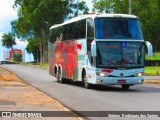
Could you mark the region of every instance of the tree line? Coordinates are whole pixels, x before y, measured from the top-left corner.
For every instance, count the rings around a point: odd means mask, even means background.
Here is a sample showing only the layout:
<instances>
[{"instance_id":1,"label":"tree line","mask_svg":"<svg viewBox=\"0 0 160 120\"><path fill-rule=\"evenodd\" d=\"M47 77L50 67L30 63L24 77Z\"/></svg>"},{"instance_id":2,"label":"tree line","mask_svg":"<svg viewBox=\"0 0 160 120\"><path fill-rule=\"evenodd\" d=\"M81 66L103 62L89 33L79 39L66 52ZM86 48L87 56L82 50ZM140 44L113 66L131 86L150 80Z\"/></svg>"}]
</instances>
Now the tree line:
<instances>
[{"instance_id":1,"label":"tree line","mask_svg":"<svg viewBox=\"0 0 160 120\"><path fill-rule=\"evenodd\" d=\"M26 49L28 53L32 53L34 57L34 60L41 63L47 61L48 49L47 43L49 35L49 29L51 25L58 24L63 22L66 20L79 15L80 13L87 14L89 10L89 9L86 4L85 0L24 0L15 0L13 7L17 9L18 15L18 19L15 20L11 22L12 28L12 33L4 33L7 35L13 36L21 39L22 40L27 40L28 44L26 48ZM144 39L151 42L152 43L154 52L159 52L160 50L160 41L159 43L160 37L160 1L158 0L130 0L131 8L131 14L136 15L140 18ZM93 12L118 13L127 14L128 14L129 8L129 0L92 0L93 6ZM3 42L3 36L2 38L2 44Z\"/></svg>"}]
</instances>

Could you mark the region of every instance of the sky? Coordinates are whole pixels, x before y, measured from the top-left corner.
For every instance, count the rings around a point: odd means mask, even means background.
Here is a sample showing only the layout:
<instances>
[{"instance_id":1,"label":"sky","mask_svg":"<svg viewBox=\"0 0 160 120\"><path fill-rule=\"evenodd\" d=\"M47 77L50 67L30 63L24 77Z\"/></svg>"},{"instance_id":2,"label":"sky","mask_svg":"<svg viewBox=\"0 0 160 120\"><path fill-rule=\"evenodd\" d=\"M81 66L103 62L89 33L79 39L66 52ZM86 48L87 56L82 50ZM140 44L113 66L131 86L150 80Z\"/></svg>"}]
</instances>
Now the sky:
<instances>
[{"instance_id":1,"label":"sky","mask_svg":"<svg viewBox=\"0 0 160 120\"><path fill-rule=\"evenodd\" d=\"M0 60L4 60L5 52L5 51L10 50L2 46L1 38L2 38L3 33L6 33L11 32L11 21L16 20L18 18L17 15L17 11L14 9L13 8L14 0L0 0ZM18 45L13 46L14 48L21 49L23 51L25 51L25 62L32 61L33 59L33 55L29 55L26 51L25 48L27 44L27 42L22 41L16 38L16 44ZM92 7L91 1L93 0L85 0L87 4L87 6L91 9L92 9L93 5ZM91 12L91 10L89 11Z\"/></svg>"},{"instance_id":2,"label":"sky","mask_svg":"<svg viewBox=\"0 0 160 120\"><path fill-rule=\"evenodd\" d=\"M4 58L5 54L5 50L6 51L10 50L2 46L2 44L1 39L3 34L6 33L11 32L11 21L16 20L18 18L17 15L17 11L14 9L13 8L14 0L0 0L0 60L4 60L5 56ZM32 54L28 54L25 49L25 48L27 44L27 42L22 41L16 38L16 44L18 44L12 47L15 48L20 49L24 52L25 50L25 57L24 62L34 61L33 60L33 56Z\"/></svg>"}]
</instances>

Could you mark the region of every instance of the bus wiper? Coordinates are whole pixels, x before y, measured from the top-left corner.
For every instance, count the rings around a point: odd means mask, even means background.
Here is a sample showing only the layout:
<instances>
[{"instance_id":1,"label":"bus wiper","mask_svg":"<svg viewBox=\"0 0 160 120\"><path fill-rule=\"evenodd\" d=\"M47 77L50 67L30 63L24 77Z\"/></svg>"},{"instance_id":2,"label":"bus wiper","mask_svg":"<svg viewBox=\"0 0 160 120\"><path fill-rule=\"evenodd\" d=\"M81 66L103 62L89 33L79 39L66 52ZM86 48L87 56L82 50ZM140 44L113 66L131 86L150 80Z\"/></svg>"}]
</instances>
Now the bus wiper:
<instances>
[{"instance_id":1,"label":"bus wiper","mask_svg":"<svg viewBox=\"0 0 160 120\"><path fill-rule=\"evenodd\" d=\"M135 64L137 63L130 62L126 60L123 58L121 60L116 63L120 65L123 64Z\"/></svg>"},{"instance_id":2,"label":"bus wiper","mask_svg":"<svg viewBox=\"0 0 160 120\"><path fill-rule=\"evenodd\" d=\"M116 66L116 64L108 60L103 59L105 60L105 61L112 64Z\"/></svg>"}]
</instances>

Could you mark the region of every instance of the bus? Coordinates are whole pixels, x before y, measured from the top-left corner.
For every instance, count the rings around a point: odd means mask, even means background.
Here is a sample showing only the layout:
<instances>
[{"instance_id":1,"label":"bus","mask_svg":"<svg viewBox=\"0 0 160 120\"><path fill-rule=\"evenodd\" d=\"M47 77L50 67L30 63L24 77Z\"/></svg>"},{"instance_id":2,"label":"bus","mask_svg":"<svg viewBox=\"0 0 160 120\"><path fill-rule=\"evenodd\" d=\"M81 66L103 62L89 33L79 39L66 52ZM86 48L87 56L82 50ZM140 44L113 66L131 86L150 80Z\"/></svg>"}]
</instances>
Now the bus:
<instances>
[{"instance_id":1,"label":"bus","mask_svg":"<svg viewBox=\"0 0 160 120\"><path fill-rule=\"evenodd\" d=\"M65 80L80 81L84 83L84 88L89 88L93 85L120 85L124 89L129 89L130 86L137 84L143 84L144 78L144 71L145 51L148 50L148 56L152 56L152 46L150 42L144 41L140 25L139 17L133 15L121 14L89 14L73 18L64 22L65 23L55 25L50 27L48 46L49 72L50 75L56 77L57 81L61 83L65 82Z\"/></svg>"}]
</instances>

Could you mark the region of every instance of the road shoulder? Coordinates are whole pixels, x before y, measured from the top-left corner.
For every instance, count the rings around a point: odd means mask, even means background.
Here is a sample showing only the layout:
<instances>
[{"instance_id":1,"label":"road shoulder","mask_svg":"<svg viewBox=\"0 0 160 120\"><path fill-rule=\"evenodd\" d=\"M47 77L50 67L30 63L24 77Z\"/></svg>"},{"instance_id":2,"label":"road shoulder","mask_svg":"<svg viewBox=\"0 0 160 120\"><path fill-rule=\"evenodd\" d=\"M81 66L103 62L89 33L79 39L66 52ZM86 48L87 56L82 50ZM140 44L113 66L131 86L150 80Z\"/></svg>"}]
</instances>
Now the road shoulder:
<instances>
[{"instance_id":1,"label":"road shoulder","mask_svg":"<svg viewBox=\"0 0 160 120\"><path fill-rule=\"evenodd\" d=\"M14 75L8 71L1 67L0 68L0 111L42 111L47 113L47 111L63 111L67 111L66 117L65 120L76 120L83 119L79 117L60 104L59 102L43 93L32 86L28 84ZM73 117L67 117L67 113L70 116L71 113ZM64 117L59 117L55 119L64 119ZM48 116L46 119L51 116ZM32 117L31 119L33 119Z\"/></svg>"}]
</instances>

